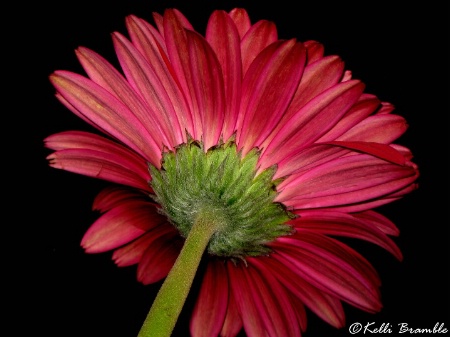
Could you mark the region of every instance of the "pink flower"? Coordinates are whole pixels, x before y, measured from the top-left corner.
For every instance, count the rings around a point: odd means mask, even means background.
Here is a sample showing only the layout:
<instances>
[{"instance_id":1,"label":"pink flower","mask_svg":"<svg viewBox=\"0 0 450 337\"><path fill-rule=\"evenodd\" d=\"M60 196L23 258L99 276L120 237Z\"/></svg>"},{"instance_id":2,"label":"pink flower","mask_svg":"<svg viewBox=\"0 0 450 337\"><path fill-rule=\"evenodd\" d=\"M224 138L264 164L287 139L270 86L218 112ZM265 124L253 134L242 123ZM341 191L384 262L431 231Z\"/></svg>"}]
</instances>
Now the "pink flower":
<instances>
[{"instance_id":1,"label":"pink flower","mask_svg":"<svg viewBox=\"0 0 450 337\"><path fill-rule=\"evenodd\" d=\"M207 254L208 264L191 322L191 336L236 336L243 327L248 336L299 336L306 328L306 310L310 310L337 329L345 325L343 302L373 314L381 309L378 275L369 262L350 246L339 241L339 237L357 238L381 246L401 261L402 255L392 238L400 233L391 221L372 209L401 198L416 188L418 171L409 149L394 142L408 129L405 119L393 113L393 106L364 91L364 84L352 76L338 56L324 54L324 46L314 41L279 40L274 23L263 20L252 24L245 10L238 8L228 12L217 10L209 18L205 36L200 35L177 9L167 9L163 15L154 13L155 27L133 15L127 18L128 38L116 32L112 37L122 73L94 51L80 46L75 53L88 76L62 70L55 71L50 77L60 101L75 114L102 132L105 136L83 131L66 131L46 137L45 145L55 151L47 157L52 167L110 181L115 185L100 192L92 207L102 213L80 242L88 254L114 250L113 259L119 267L137 265L137 279L144 284L154 283L166 277L177 258L194 217L212 200L215 221L224 223L226 234L210 241ZM185 165L197 167L185 174Z\"/></svg>"}]
</instances>

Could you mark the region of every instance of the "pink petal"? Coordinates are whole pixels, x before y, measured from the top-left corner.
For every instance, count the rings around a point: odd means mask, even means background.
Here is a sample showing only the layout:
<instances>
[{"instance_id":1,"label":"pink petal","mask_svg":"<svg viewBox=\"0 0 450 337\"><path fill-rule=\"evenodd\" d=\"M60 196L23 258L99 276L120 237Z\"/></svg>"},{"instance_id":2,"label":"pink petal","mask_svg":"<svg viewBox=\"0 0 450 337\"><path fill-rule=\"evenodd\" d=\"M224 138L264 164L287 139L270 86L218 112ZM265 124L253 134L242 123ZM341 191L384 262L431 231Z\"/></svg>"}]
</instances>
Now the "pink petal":
<instances>
[{"instance_id":1,"label":"pink petal","mask_svg":"<svg viewBox=\"0 0 450 337\"><path fill-rule=\"evenodd\" d=\"M224 89L222 70L215 54L207 42L202 36L195 32L187 31L187 38L189 50L189 57L192 80L192 86L193 92L196 96L194 110L197 110L201 119L202 133L201 138L203 142L205 150L217 144L221 135L224 117L225 104Z\"/></svg>"},{"instance_id":2,"label":"pink petal","mask_svg":"<svg viewBox=\"0 0 450 337\"><path fill-rule=\"evenodd\" d=\"M199 106L197 105L195 91L193 87L193 80L190 65L189 47L185 28L177 16L173 9L166 9L164 16L164 36L169 59L174 71L174 76L184 93L189 109L192 113L193 127L193 134L190 135L195 139L200 139L202 130L200 111L195 108Z\"/></svg>"},{"instance_id":3,"label":"pink petal","mask_svg":"<svg viewBox=\"0 0 450 337\"><path fill-rule=\"evenodd\" d=\"M303 230L297 239L284 237L279 239L279 243L276 248L278 253L275 257L282 263L287 265L291 264L291 267L295 273L316 287L343 300L356 307L369 312L376 312L380 310L381 306L378 287L379 279L374 277L372 269L367 269L367 265L362 265L362 258L352 250L344 250L343 245L336 240L319 235L314 235Z\"/></svg>"},{"instance_id":4,"label":"pink petal","mask_svg":"<svg viewBox=\"0 0 450 337\"><path fill-rule=\"evenodd\" d=\"M157 213L155 207L147 202L143 201L136 201L132 201L124 202L105 213L93 223L82 238L81 244L87 253L99 253L114 249L132 241L160 223L160 217Z\"/></svg>"},{"instance_id":5,"label":"pink petal","mask_svg":"<svg viewBox=\"0 0 450 337\"><path fill-rule=\"evenodd\" d=\"M223 261L213 260L208 263L200 290L193 312L190 323L190 331L192 336L199 337L219 336L220 330L221 332L227 309L227 304L229 296L229 289L226 270Z\"/></svg>"},{"instance_id":6,"label":"pink petal","mask_svg":"<svg viewBox=\"0 0 450 337\"><path fill-rule=\"evenodd\" d=\"M292 40L290 41L275 43L266 49L261 53L252 65L244 79L243 86L243 99L241 103L241 113L244 117L238 121L238 143L244 154L252 148L259 145L269 134L279 121L286 109L296 89L302 74L305 57L305 51L302 45Z\"/></svg>"},{"instance_id":7,"label":"pink petal","mask_svg":"<svg viewBox=\"0 0 450 337\"><path fill-rule=\"evenodd\" d=\"M262 317L258 314L258 308L251 293L254 285L249 283L245 275L245 267L235 265L231 263L227 263L227 269L231 286L242 321L246 334L250 337L257 337L266 336L266 331L265 331Z\"/></svg>"},{"instance_id":8,"label":"pink petal","mask_svg":"<svg viewBox=\"0 0 450 337\"><path fill-rule=\"evenodd\" d=\"M361 220L361 221L368 222L372 224L378 228L387 235L391 235L395 236L399 235L399 230L393 222L383 215L372 210L362 212L358 213L351 214L355 217Z\"/></svg>"},{"instance_id":9,"label":"pink petal","mask_svg":"<svg viewBox=\"0 0 450 337\"><path fill-rule=\"evenodd\" d=\"M222 337L233 337L237 336L242 329L243 325L241 317L238 311L237 305L236 303L235 296L233 293L231 288L229 286L229 293L227 309L225 318L220 335Z\"/></svg>"},{"instance_id":10,"label":"pink petal","mask_svg":"<svg viewBox=\"0 0 450 337\"><path fill-rule=\"evenodd\" d=\"M250 28L242 39L241 43L242 63L243 74L245 74L256 57L268 46L278 40L277 32L275 24L269 21L261 20L254 24Z\"/></svg>"},{"instance_id":11,"label":"pink petal","mask_svg":"<svg viewBox=\"0 0 450 337\"><path fill-rule=\"evenodd\" d=\"M369 154L392 163L400 165L405 165L406 161L405 157L398 151L388 145L373 142L355 141L331 141L324 144L334 145L350 149L356 151Z\"/></svg>"},{"instance_id":12,"label":"pink petal","mask_svg":"<svg viewBox=\"0 0 450 337\"><path fill-rule=\"evenodd\" d=\"M137 274L138 281L146 285L157 282L166 277L176 260L183 244L181 238L173 232L159 237L149 245L145 252L144 252L138 265Z\"/></svg>"},{"instance_id":13,"label":"pink petal","mask_svg":"<svg viewBox=\"0 0 450 337\"><path fill-rule=\"evenodd\" d=\"M376 114L378 115L370 116L349 130L337 139L343 141L359 141L374 142L388 144L399 138L407 130L408 126L404 118L398 115L386 114Z\"/></svg>"},{"instance_id":14,"label":"pink petal","mask_svg":"<svg viewBox=\"0 0 450 337\"><path fill-rule=\"evenodd\" d=\"M274 138L286 124L291 124L293 116L312 99L329 88L337 84L342 76L343 67L344 67L342 60L336 56L330 56L308 65L305 68L300 83L286 112L278 124L276 125L271 133L261 145L262 148L266 148Z\"/></svg>"},{"instance_id":15,"label":"pink petal","mask_svg":"<svg viewBox=\"0 0 450 337\"><path fill-rule=\"evenodd\" d=\"M127 19L127 25L133 44L142 54L157 75L158 79L166 92L167 98L166 102L168 111L174 110L179 122L184 136L185 129L189 134L193 134L193 122L191 113L173 68L169 60L164 42L155 29L145 21L130 15Z\"/></svg>"},{"instance_id":16,"label":"pink petal","mask_svg":"<svg viewBox=\"0 0 450 337\"><path fill-rule=\"evenodd\" d=\"M330 206L329 209L335 210L348 213L359 212L365 211L382 206L400 199L405 195L410 193L418 188L418 184L412 183L397 191L388 194L383 196L378 199L371 200L367 200L359 203L348 205L344 205Z\"/></svg>"},{"instance_id":17,"label":"pink petal","mask_svg":"<svg viewBox=\"0 0 450 337\"><path fill-rule=\"evenodd\" d=\"M295 114L291 119L291 121L284 126L267 146L262 155L261 162L264 167L269 167L294 154L303 148L311 144L336 124L340 119L352 106L359 98L363 90L364 86L360 81L351 81L340 83L329 89L313 99Z\"/></svg>"},{"instance_id":18,"label":"pink petal","mask_svg":"<svg viewBox=\"0 0 450 337\"><path fill-rule=\"evenodd\" d=\"M307 64L310 64L315 62L319 60L324 57L324 48L323 44L313 40L309 40L304 42L304 44L307 49Z\"/></svg>"},{"instance_id":19,"label":"pink petal","mask_svg":"<svg viewBox=\"0 0 450 337\"><path fill-rule=\"evenodd\" d=\"M206 39L211 46L217 56L222 69L224 81L224 89L226 102L224 115L223 136L224 140L228 140L234 133L238 115L241 91L242 71L239 34L230 17L223 11L214 11L208 22L206 33Z\"/></svg>"},{"instance_id":20,"label":"pink petal","mask_svg":"<svg viewBox=\"0 0 450 337\"><path fill-rule=\"evenodd\" d=\"M66 71L57 71L50 76L50 80L57 90L60 95L71 105L93 123L131 148L148 160L157 166L158 162L153 159L161 152L156 152L156 148L150 145L154 143L153 138L134 114L133 112L114 96L105 89L88 79L80 75Z\"/></svg>"},{"instance_id":21,"label":"pink petal","mask_svg":"<svg viewBox=\"0 0 450 337\"><path fill-rule=\"evenodd\" d=\"M139 263L148 247L152 246L154 242L159 240L169 235L175 236L177 232L175 228L170 224L166 222L163 222L159 225L158 225L148 232L130 243L122 247L115 250L112 256L112 258L117 265L117 266L122 267L128 266Z\"/></svg>"},{"instance_id":22,"label":"pink petal","mask_svg":"<svg viewBox=\"0 0 450 337\"><path fill-rule=\"evenodd\" d=\"M318 140L318 142L325 142L334 140L342 135L350 129L362 121L370 115L379 109L381 105L379 100L376 96L367 94L362 94L359 100L354 105L341 119L336 125Z\"/></svg>"},{"instance_id":23,"label":"pink petal","mask_svg":"<svg viewBox=\"0 0 450 337\"><path fill-rule=\"evenodd\" d=\"M230 18L231 18L236 26L237 29L240 37L242 39L243 37L251 27L251 24L249 16L246 10L242 8L233 8L229 13Z\"/></svg>"},{"instance_id":24,"label":"pink petal","mask_svg":"<svg viewBox=\"0 0 450 337\"><path fill-rule=\"evenodd\" d=\"M395 192L407 186L417 179L418 172L412 165L399 166L368 155L359 154L335 159L300 175L292 175L278 186L281 191L275 200L298 209L339 206L367 201Z\"/></svg>"},{"instance_id":25,"label":"pink petal","mask_svg":"<svg viewBox=\"0 0 450 337\"><path fill-rule=\"evenodd\" d=\"M402 253L396 244L382 231L370 221L364 221L363 218L358 218L344 213L329 211L305 211L300 213L301 216L289 222L296 228L303 229L307 229L315 233L333 236L340 236L361 239L375 244L385 249L395 256L398 260L402 260Z\"/></svg>"},{"instance_id":26,"label":"pink petal","mask_svg":"<svg viewBox=\"0 0 450 337\"><path fill-rule=\"evenodd\" d=\"M160 206L151 202L148 195L148 191L143 191L134 189L130 189L119 186L108 186L99 192L95 198L92 207L92 209L103 213L125 202L134 200L139 201L145 201L154 206L155 208ZM164 216L160 215L161 219L167 220Z\"/></svg>"},{"instance_id":27,"label":"pink petal","mask_svg":"<svg viewBox=\"0 0 450 337\"><path fill-rule=\"evenodd\" d=\"M170 97L167 92L159 75L156 71L144 58L125 37L118 33L112 35L117 56L128 81L134 90L142 97L145 105L141 111L137 106L133 106L133 110L140 120L153 126L155 137L160 138L164 146L169 148L173 148L184 141L184 133ZM167 71L166 69L165 80L167 81Z\"/></svg>"},{"instance_id":28,"label":"pink petal","mask_svg":"<svg viewBox=\"0 0 450 337\"><path fill-rule=\"evenodd\" d=\"M290 268L290 264L285 265L275 258L271 257L277 253L274 251L270 257L261 257L258 259L254 259L253 263L258 265L259 268L265 268L269 272L276 276L280 283L284 285L291 293L322 319L333 326L338 328L344 326L345 320L345 316L341 302L332 296L319 290L294 273ZM306 325L306 322L302 324Z\"/></svg>"},{"instance_id":29,"label":"pink petal","mask_svg":"<svg viewBox=\"0 0 450 337\"><path fill-rule=\"evenodd\" d=\"M47 157L52 167L62 169L113 182L135 187L146 190L150 190L148 183L151 179L148 169L148 164L143 158L126 148L118 144L100 136L86 132L76 131L68 131L55 134L44 139L45 146L49 148L57 151Z\"/></svg>"},{"instance_id":30,"label":"pink petal","mask_svg":"<svg viewBox=\"0 0 450 337\"><path fill-rule=\"evenodd\" d=\"M258 268L255 272L251 272L255 258L248 258L249 265L247 268L250 282L254 285L253 289L255 289L254 295L256 301L260 302L261 308L260 312L263 317L269 335L280 336L301 336L301 332L299 328L300 324L297 320L297 316L294 310L285 287L280 283L271 271L264 268Z\"/></svg>"}]
</instances>

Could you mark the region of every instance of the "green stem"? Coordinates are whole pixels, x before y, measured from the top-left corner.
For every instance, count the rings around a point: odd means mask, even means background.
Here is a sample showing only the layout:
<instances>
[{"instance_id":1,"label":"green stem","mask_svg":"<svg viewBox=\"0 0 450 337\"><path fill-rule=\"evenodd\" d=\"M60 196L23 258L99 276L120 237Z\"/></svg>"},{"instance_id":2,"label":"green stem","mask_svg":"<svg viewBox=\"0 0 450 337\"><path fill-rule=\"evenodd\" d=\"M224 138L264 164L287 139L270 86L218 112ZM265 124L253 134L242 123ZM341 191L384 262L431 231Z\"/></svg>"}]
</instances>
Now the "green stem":
<instances>
[{"instance_id":1,"label":"green stem","mask_svg":"<svg viewBox=\"0 0 450 337\"><path fill-rule=\"evenodd\" d=\"M174 329L175 325L186 299L202 257L211 237L216 231L218 227L208 216L198 216L190 231L182 249L175 263L161 287L145 320L137 337L169 337Z\"/></svg>"}]
</instances>

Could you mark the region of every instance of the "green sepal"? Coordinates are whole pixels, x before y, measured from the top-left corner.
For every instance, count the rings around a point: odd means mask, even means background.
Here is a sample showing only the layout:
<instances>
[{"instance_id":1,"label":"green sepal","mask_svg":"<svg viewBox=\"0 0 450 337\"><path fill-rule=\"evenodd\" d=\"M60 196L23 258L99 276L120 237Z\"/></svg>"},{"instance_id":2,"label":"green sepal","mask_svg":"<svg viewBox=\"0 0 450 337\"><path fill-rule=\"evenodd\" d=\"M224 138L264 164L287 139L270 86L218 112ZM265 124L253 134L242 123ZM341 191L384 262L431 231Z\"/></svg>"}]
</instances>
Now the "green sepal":
<instances>
[{"instance_id":1,"label":"green sepal","mask_svg":"<svg viewBox=\"0 0 450 337\"><path fill-rule=\"evenodd\" d=\"M282 204L273 202L277 194L276 186L279 181L273 179L277 166L270 167L256 175L260 152L256 149L251 150L243 158L233 139L205 151L202 143L189 138L188 142L179 146L173 151L168 151L163 153L160 169L150 165L149 169L152 177L151 186L154 192L152 196L161 206L161 211L178 229L182 236L187 237L198 214L203 214L207 221L213 222L218 229L212 237L207 249L210 254L243 259L247 256L265 255L270 251L265 245L282 235L288 235L292 228L285 223L294 217Z\"/></svg>"}]
</instances>

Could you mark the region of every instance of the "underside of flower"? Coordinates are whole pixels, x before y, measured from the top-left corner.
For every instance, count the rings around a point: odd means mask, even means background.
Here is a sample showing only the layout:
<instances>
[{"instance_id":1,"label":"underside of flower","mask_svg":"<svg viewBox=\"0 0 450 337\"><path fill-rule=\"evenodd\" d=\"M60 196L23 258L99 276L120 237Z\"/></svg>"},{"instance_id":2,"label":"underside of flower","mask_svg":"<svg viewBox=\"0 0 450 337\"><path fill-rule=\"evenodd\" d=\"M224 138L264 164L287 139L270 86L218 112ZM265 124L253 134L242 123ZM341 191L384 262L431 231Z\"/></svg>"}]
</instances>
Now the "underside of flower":
<instances>
[{"instance_id":1,"label":"underside of flower","mask_svg":"<svg viewBox=\"0 0 450 337\"><path fill-rule=\"evenodd\" d=\"M155 192L154 198L161 206L161 211L178 229L183 237L187 237L195 221L207 222L216 227L207 249L210 254L235 258L267 254L269 250L265 244L291 232L291 227L284 223L294 217L281 203L274 202L277 181L272 180L277 167L269 168L256 175L259 152L256 148L249 152L242 158L241 153L233 141L222 143L205 151L202 142L190 141L177 147L175 151L165 152L162 157L162 164L160 170L150 164L150 170L152 177L151 186Z\"/></svg>"}]
</instances>

